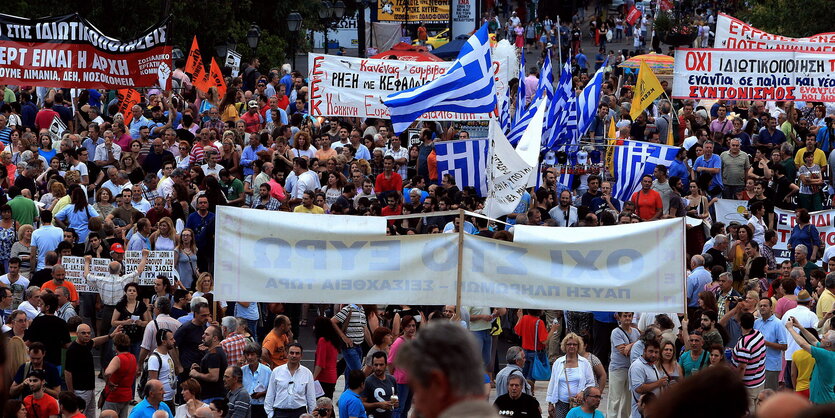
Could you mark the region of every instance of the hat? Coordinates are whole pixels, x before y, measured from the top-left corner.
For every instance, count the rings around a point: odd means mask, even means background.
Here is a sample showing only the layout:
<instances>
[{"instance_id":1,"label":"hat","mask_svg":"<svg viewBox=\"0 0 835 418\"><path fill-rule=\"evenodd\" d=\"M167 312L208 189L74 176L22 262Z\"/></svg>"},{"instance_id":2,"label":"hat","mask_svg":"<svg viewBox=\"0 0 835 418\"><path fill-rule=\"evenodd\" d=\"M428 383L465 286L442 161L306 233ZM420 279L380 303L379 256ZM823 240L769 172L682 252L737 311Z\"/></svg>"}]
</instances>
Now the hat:
<instances>
[{"instance_id":1,"label":"hat","mask_svg":"<svg viewBox=\"0 0 835 418\"><path fill-rule=\"evenodd\" d=\"M695 136L690 136L686 138L685 138L683 142L683 148L684 148L689 151L691 147L697 143L699 139Z\"/></svg>"},{"instance_id":2,"label":"hat","mask_svg":"<svg viewBox=\"0 0 835 418\"><path fill-rule=\"evenodd\" d=\"M42 369L34 369L30 370L26 378L30 377L34 377L41 380L46 380L46 371Z\"/></svg>"},{"instance_id":3,"label":"hat","mask_svg":"<svg viewBox=\"0 0 835 418\"><path fill-rule=\"evenodd\" d=\"M115 243L111 245L110 250L112 252L124 254L125 252L123 245L119 243Z\"/></svg>"},{"instance_id":4,"label":"hat","mask_svg":"<svg viewBox=\"0 0 835 418\"><path fill-rule=\"evenodd\" d=\"M731 221L728 226L730 227L731 226L741 226L741 223L737 221Z\"/></svg>"},{"instance_id":5,"label":"hat","mask_svg":"<svg viewBox=\"0 0 835 418\"><path fill-rule=\"evenodd\" d=\"M808 291L806 290L802 290L798 293L796 298L797 302L810 302L812 299Z\"/></svg>"},{"instance_id":6,"label":"hat","mask_svg":"<svg viewBox=\"0 0 835 418\"><path fill-rule=\"evenodd\" d=\"M248 103L248 108L256 107L257 109L258 105L257 101L253 100L250 100Z\"/></svg>"}]
</instances>

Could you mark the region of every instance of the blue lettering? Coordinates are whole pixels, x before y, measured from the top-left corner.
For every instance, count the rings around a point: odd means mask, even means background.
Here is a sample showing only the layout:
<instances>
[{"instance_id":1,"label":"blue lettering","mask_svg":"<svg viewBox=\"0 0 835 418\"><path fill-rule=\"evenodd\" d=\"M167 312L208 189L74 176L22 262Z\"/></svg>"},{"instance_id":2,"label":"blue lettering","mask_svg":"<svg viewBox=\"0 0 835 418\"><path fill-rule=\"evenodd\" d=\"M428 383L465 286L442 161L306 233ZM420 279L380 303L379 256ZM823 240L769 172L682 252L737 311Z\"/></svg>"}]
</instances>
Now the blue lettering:
<instances>
[{"instance_id":1,"label":"blue lettering","mask_svg":"<svg viewBox=\"0 0 835 418\"><path fill-rule=\"evenodd\" d=\"M374 271L400 271L401 250L400 241L371 241L369 246L373 249L370 256L380 260L377 262L369 262L369 270Z\"/></svg>"},{"instance_id":2,"label":"blue lettering","mask_svg":"<svg viewBox=\"0 0 835 418\"><path fill-rule=\"evenodd\" d=\"M446 271L456 268L457 258L457 246L449 246L448 248L444 248L445 240L435 240L427 243L422 250L421 258L424 265L430 270L439 272ZM445 255L445 259L438 260L438 253L440 249L441 256Z\"/></svg>"},{"instance_id":3,"label":"blue lettering","mask_svg":"<svg viewBox=\"0 0 835 418\"><path fill-rule=\"evenodd\" d=\"M289 254L284 251L290 249L290 245L287 241L274 237L272 238L263 238L258 240L254 246L255 248L252 267L257 269L270 268L286 268L291 267L290 263L282 263L282 261L289 261ZM271 267L268 262L269 258L267 255L268 249L273 246L278 247L278 253L273 262Z\"/></svg>"},{"instance_id":4,"label":"blue lettering","mask_svg":"<svg viewBox=\"0 0 835 418\"><path fill-rule=\"evenodd\" d=\"M607 266L611 275L628 276L636 272L643 271L642 255L639 251L632 249L621 249L612 252L607 258ZM621 258L629 258L628 262L621 264Z\"/></svg>"},{"instance_id":5,"label":"blue lettering","mask_svg":"<svg viewBox=\"0 0 835 418\"><path fill-rule=\"evenodd\" d=\"M325 255L326 243L324 240L299 240L296 245L296 252L299 257L312 260L314 269L321 270L326 268L326 259Z\"/></svg>"},{"instance_id":6,"label":"blue lettering","mask_svg":"<svg viewBox=\"0 0 835 418\"><path fill-rule=\"evenodd\" d=\"M355 259L359 251L368 241L355 241L348 247L343 241L330 241L330 244L335 248L342 258L342 270L355 270Z\"/></svg>"}]
</instances>

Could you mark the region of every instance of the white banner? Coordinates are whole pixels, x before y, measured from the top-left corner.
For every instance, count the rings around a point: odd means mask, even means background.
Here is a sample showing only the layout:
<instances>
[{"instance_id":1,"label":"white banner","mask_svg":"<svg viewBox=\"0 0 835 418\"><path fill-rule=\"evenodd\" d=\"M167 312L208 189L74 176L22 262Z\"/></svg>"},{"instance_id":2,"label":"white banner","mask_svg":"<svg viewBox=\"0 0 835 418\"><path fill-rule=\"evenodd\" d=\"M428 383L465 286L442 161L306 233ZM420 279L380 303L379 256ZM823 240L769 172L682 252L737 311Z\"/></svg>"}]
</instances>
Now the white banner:
<instances>
[{"instance_id":1,"label":"white banner","mask_svg":"<svg viewBox=\"0 0 835 418\"><path fill-rule=\"evenodd\" d=\"M423 85L443 75L452 64L451 62L422 62L357 58L309 53L310 103L310 114L314 116L328 116L390 119L389 110L381 100L390 94ZM433 111L421 116L420 120L489 120L489 114L464 114L442 111ZM507 59L494 59L493 66L497 94L504 94L508 84L506 67Z\"/></svg>"},{"instance_id":2,"label":"white banner","mask_svg":"<svg viewBox=\"0 0 835 418\"><path fill-rule=\"evenodd\" d=\"M468 35L476 30L476 0L452 0L452 35L451 39L456 39L457 36L462 35Z\"/></svg>"},{"instance_id":3,"label":"white banner","mask_svg":"<svg viewBox=\"0 0 835 418\"><path fill-rule=\"evenodd\" d=\"M157 276L163 276L168 277L172 285L177 277L177 273L174 267L174 255L173 251L150 251L145 267L138 281L139 284L145 286L153 286L155 280ZM136 271L141 260L142 256L141 251L126 251L124 259L125 271L125 275Z\"/></svg>"},{"instance_id":4,"label":"white banner","mask_svg":"<svg viewBox=\"0 0 835 418\"><path fill-rule=\"evenodd\" d=\"M61 264L65 269L66 273L66 279L72 283L75 287L77 292L97 292L96 287L91 285L83 275L84 269L85 257L66 256L62 257ZM108 264L112 260L103 258L93 258L91 261L90 273L94 275L100 275L105 276L109 274Z\"/></svg>"},{"instance_id":5,"label":"white banner","mask_svg":"<svg viewBox=\"0 0 835 418\"><path fill-rule=\"evenodd\" d=\"M228 207L218 207L216 246L227 249L228 257L218 257L215 262L216 281L215 294L218 299L257 302L395 304L454 304L456 299L458 260L458 236L454 234L403 236L385 236L385 218L275 213ZM466 305L583 310L679 312L684 309L684 220L680 218L625 226L586 228L579 235L577 229L535 227L529 232L517 232L530 241L525 243L512 243L464 235L462 303Z\"/></svg>"},{"instance_id":6,"label":"white banner","mask_svg":"<svg viewBox=\"0 0 835 418\"><path fill-rule=\"evenodd\" d=\"M683 49L676 49L673 90L672 97L680 99L766 100L771 101L815 101L830 102L835 101L835 53L827 52L810 53L786 51L751 50Z\"/></svg>"},{"instance_id":7,"label":"white banner","mask_svg":"<svg viewBox=\"0 0 835 418\"><path fill-rule=\"evenodd\" d=\"M492 218L496 218L511 213L518 205L525 190L534 167L525 161L510 144L501 128L494 118L490 120L490 144L487 165L487 183L488 193L484 207L485 215ZM538 118L535 114L534 119ZM541 133L541 124L539 126Z\"/></svg>"},{"instance_id":8,"label":"white banner","mask_svg":"<svg viewBox=\"0 0 835 418\"><path fill-rule=\"evenodd\" d=\"M810 52L835 51L835 32L823 33L804 38L794 38L767 33L731 16L719 13L716 24L714 48L745 49L793 50Z\"/></svg>"},{"instance_id":9,"label":"white banner","mask_svg":"<svg viewBox=\"0 0 835 418\"><path fill-rule=\"evenodd\" d=\"M792 229L796 223L796 217L794 211L775 208L776 231L778 242L773 248L777 262L789 259L791 254L787 246ZM820 234L823 247L819 252L820 256L824 248L835 245L835 225L833 225L833 217L835 217L835 210L832 209L810 213L811 219L810 223L816 227ZM747 201L737 200L720 199L715 203L717 219L727 224L732 220L746 225L747 221L742 214L747 209Z\"/></svg>"}]
</instances>

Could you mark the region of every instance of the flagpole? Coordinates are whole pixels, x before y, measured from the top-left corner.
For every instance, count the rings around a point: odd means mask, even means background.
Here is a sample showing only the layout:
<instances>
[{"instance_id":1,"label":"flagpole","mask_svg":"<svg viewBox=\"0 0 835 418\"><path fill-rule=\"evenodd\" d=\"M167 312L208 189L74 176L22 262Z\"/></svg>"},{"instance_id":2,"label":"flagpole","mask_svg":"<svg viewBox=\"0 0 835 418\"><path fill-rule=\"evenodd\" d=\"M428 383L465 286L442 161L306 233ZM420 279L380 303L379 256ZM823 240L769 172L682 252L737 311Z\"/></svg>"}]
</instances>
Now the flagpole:
<instances>
[{"instance_id":1,"label":"flagpole","mask_svg":"<svg viewBox=\"0 0 835 418\"><path fill-rule=\"evenodd\" d=\"M458 218L459 222L458 238L457 271L456 294L456 312L461 313L462 303L463 271L463 261L464 239L464 209L459 209L459 214Z\"/></svg>"},{"instance_id":2,"label":"flagpole","mask_svg":"<svg viewBox=\"0 0 835 418\"><path fill-rule=\"evenodd\" d=\"M561 35L560 30L561 26L560 17L558 13L557 18L557 31L558 51L559 55L558 60L559 64L559 68L562 69L563 65L562 61L561 46Z\"/></svg>"}]
</instances>

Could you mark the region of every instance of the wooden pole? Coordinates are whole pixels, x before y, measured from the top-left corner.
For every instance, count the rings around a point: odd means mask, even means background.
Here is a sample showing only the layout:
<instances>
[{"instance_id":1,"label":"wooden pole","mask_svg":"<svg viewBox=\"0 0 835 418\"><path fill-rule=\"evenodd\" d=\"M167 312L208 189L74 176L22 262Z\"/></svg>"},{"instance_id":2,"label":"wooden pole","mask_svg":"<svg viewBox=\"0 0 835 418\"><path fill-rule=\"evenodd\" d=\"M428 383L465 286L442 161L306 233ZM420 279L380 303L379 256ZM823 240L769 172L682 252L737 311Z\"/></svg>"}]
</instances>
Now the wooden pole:
<instances>
[{"instance_id":1,"label":"wooden pole","mask_svg":"<svg viewBox=\"0 0 835 418\"><path fill-rule=\"evenodd\" d=\"M464 240L464 210L459 208L459 214L458 218L459 222L458 231L458 252L456 298L456 312L461 316L462 283L463 285L463 262Z\"/></svg>"}]
</instances>

